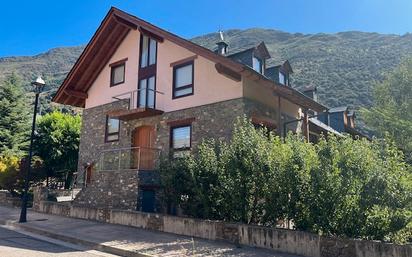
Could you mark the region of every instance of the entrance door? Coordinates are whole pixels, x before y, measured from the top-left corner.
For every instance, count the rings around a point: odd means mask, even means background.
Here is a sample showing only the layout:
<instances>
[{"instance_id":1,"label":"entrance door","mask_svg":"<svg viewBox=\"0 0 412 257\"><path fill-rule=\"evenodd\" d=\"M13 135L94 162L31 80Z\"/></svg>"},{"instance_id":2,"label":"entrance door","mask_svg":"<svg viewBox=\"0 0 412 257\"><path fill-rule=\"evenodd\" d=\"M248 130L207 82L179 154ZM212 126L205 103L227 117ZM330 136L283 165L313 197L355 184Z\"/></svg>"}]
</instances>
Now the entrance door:
<instances>
[{"instance_id":1,"label":"entrance door","mask_svg":"<svg viewBox=\"0 0 412 257\"><path fill-rule=\"evenodd\" d=\"M150 170L154 169L155 154L154 147L154 126L142 126L135 129L133 140L133 146L138 148L133 151L134 160L133 167L141 170Z\"/></svg>"},{"instance_id":2,"label":"entrance door","mask_svg":"<svg viewBox=\"0 0 412 257\"><path fill-rule=\"evenodd\" d=\"M155 208L155 191L153 190L143 190L142 193L142 211L145 212L154 212Z\"/></svg>"}]
</instances>

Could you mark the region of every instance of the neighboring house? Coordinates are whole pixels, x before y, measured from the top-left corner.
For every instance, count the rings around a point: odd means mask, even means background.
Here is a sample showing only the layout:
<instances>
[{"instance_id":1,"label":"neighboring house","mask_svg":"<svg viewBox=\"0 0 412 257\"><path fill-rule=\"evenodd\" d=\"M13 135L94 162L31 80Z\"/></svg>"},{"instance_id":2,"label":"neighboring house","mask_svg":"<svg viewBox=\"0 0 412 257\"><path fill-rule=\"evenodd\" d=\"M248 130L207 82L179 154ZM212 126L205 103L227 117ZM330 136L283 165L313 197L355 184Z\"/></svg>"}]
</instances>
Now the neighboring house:
<instances>
[{"instance_id":1,"label":"neighboring house","mask_svg":"<svg viewBox=\"0 0 412 257\"><path fill-rule=\"evenodd\" d=\"M221 38L215 51L211 51L115 8L111 8L98 29L69 73L53 99L55 102L84 108L79 155L79 185L85 186L76 198L73 204L101 207L141 210L151 212L161 211L158 200L158 175L155 171L160 155L172 153L177 156L193 149L205 138L219 138L225 140L230 138L236 118L245 115L257 125L264 125L283 136L287 131L300 132L307 136L334 130L320 122L313 126L309 114L325 112L328 108L290 87L289 76L293 72L288 60L279 66L267 67L267 59L271 57L264 43L237 53L231 53L229 45ZM316 128L315 132L310 133L310 127Z\"/></svg>"},{"instance_id":2,"label":"neighboring house","mask_svg":"<svg viewBox=\"0 0 412 257\"><path fill-rule=\"evenodd\" d=\"M317 142L321 133L322 133L326 130L333 133L338 135L347 134L351 135L353 139L360 138L370 138L355 128L355 117L356 119L355 111L350 109L348 106L329 108L326 112L319 113L313 112L309 114L314 118L309 118L310 136L310 142ZM318 101L317 94L317 88L314 86L309 86L304 88L302 92L307 96L311 98L316 101Z\"/></svg>"}]
</instances>

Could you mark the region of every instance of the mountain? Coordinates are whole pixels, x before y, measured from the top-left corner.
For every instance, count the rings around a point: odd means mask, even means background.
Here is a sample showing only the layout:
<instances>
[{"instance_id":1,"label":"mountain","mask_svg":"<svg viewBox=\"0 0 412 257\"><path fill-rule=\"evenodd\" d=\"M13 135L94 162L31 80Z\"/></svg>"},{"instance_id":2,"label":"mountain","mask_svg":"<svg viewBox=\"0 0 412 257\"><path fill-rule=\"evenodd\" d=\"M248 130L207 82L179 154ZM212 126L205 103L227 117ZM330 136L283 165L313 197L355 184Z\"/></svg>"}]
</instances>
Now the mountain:
<instances>
[{"instance_id":1,"label":"mountain","mask_svg":"<svg viewBox=\"0 0 412 257\"><path fill-rule=\"evenodd\" d=\"M227 40L232 51L254 46L264 40L273 58L269 61L270 65L280 64L284 60L288 59L293 67L292 83L295 88L299 89L309 84L318 86L319 100L331 108L342 105L349 105L354 107L367 106L371 103L371 94L374 82L382 79L384 73L392 70L400 63L401 59L412 55L412 34L398 35L387 35L352 31L333 34L313 34L289 33L276 30L254 28L243 30L231 30L225 31L225 40ZM0 80L8 74L15 72L23 77L26 84L39 74L43 73L53 93L83 50L83 46L78 47L55 48L45 53L34 56L0 58ZM207 48L214 49L218 36L217 32L193 38L192 41Z\"/></svg>"}]
</instances>

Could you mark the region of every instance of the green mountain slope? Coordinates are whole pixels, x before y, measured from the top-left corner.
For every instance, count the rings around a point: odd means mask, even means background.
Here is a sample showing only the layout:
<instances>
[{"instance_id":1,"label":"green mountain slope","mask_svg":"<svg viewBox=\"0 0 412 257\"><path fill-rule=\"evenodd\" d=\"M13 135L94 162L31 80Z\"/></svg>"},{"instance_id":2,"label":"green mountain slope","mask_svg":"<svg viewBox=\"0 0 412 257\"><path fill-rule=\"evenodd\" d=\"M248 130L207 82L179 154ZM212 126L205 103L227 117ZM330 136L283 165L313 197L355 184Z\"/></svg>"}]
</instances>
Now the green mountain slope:
<instances>
[{"instance_id":1,"label":"green mountain slope","mask_svg":"<svg viewBox=\"0 0 412 257\"><path fill-rule=\"evenodd\" d=\"M229 43L230 50L238 50L253 46L260 42L265 41L272 56L269 64L278 64L283 60L288 59L292 64L294 71L292 83L298 89L310 84L318 86L319 97L321 102L331 107L342 105L350 105L354 107L366 106L371 103L371 91L374 81L382 79L383 73L391 70L398 65L402 58L412 55L412 34L407 34L403 36L358 32L345 32L334 34L303 34L297 33L293 34L275 30L265 29L249 29L245 30L230 30L225 32L226 39ZM83 47L55 48L45 53L28 57L12 57L0 58L0 81L5 75L15 72L22 76L27 85L38 74L42 74L46 77L53 92L62 81L81 52ZM196 43L213 50L218 37L217 32L205 35L191 39Z\"/></svg>"}]
</instances>

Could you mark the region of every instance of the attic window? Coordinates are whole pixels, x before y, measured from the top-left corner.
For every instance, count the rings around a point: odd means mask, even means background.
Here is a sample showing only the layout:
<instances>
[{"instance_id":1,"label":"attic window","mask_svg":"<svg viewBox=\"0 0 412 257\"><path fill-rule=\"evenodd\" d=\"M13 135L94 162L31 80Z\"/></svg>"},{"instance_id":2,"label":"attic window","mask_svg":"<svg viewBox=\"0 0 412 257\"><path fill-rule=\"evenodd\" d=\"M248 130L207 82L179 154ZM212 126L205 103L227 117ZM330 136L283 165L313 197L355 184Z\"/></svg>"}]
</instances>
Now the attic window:
<instances>
[{"instance_id":1,"label":"attic window","mask_svg":"<svg viewBox=\"0 0 412 257\"><path fill-rule=\"evenodd\" d=\"M262 60L254 56L253 59L253 69L258 72L262 74L263 70L263 65Z\"/></svg>"},{"instance_id":2,"label":"attic window","mask_svg":"<svg viewBox=\"0 0 412 257\"><path fill-rule=\"evenodd\" d=\"M285 82L287 82L286 75L282 72L280 70L279 75L279 83L283 85L284 85L288 84Z\"/></svg>"}]
</instances>

